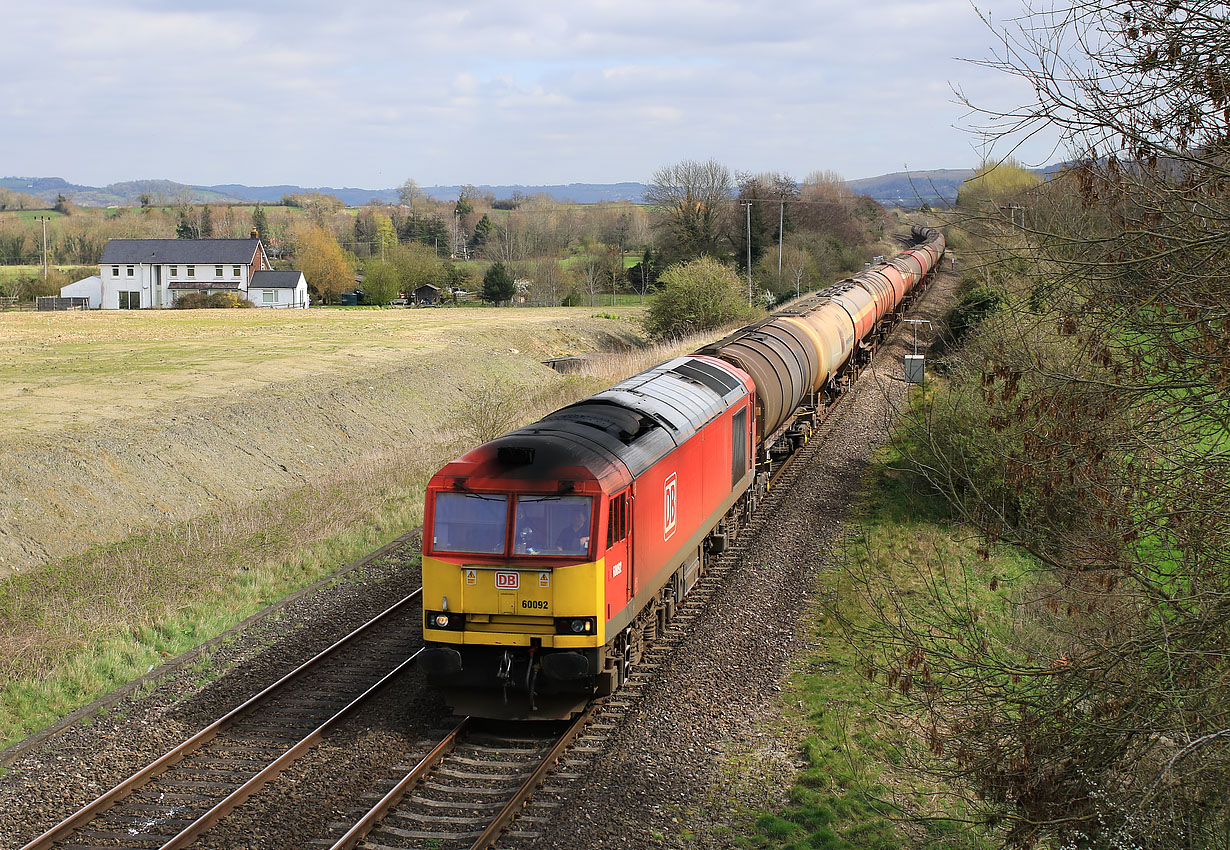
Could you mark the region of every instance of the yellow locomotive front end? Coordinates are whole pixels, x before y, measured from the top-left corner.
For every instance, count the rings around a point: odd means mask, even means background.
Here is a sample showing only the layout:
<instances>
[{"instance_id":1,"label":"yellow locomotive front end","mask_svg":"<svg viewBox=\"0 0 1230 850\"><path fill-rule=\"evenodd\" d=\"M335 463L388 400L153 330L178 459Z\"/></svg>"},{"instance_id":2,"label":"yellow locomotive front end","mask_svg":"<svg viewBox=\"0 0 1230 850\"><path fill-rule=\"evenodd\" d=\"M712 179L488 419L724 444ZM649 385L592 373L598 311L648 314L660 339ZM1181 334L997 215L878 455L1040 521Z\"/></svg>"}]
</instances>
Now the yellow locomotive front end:
<instances>
[{"instance_id":1,"label":"yellow locomotive front end","mask_svg":"<svg viewBox=\"0 0 1230 850\"><path fill-rule=\"evenodd\" d=\"M605 532L603 484L583 465L560 464L556 447L537 450L534 439L521 438L515 447L486 444L447 466L430 481L426 495L422 576L425 644L422 667L457 713L511 717L566 717L584 706L604 669L604 560L597 536Z\"/></svg>"}]
</instances>

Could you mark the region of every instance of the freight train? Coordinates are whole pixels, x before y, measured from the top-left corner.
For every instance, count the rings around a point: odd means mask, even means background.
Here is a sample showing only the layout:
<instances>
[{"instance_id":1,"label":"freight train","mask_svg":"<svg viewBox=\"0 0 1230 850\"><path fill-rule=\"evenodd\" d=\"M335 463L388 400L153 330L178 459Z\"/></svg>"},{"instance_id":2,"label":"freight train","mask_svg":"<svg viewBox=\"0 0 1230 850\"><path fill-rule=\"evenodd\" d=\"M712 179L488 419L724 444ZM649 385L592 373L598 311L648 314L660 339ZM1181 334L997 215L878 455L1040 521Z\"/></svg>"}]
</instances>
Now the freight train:
<instances>
[{"instance_id":1,"label":"freight train","mask_svg":"<svg viewBox=\"0 0 1230 850\"><path fill-rule=\"evenodd\" d=\"M707 567L753 510L774 461L800 446L944 255L946 239L938 229L914 227L911 248L689 355L672 359L468 452L436 473L427 485L422 560L424 640L421 665L457 713L506 718L565 718L618 687Z\"/></svg>"}]
</instances>

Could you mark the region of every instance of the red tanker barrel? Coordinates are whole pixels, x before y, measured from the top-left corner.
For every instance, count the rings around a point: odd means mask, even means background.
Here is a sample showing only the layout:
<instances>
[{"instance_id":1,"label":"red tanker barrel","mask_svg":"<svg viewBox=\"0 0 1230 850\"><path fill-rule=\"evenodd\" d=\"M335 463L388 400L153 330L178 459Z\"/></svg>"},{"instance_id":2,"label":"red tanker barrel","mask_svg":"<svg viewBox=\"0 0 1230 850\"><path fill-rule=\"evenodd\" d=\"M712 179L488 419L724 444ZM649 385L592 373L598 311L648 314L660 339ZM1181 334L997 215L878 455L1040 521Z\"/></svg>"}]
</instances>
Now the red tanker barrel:
<instances>
[{"instance_id":1,"label":"red tanker barrel","mask_svg":"<svg viewBox=\"0 0 1230 850\"><path fill-rule=\"evenodd\" d=\"M908 282L907 292L913 288L921 279L925 266L921 260L907 252L895 257L892 262L894 266L901 270Z\"/></svg>"},{"instance_id":2,"label":"red tanker barrel","mask_svg":"<svg viewBox=\"0 0 1230 850\"><path fill-rule=\"evenodd\" d=\"M894 303L894 296L891 285L885 277L873 269L864 271L855 277L857 284L872 295L875 307L875 317L876 323L890 312Z\"/></svg>"},{"instance_id":3,"label":"red tanker barrel","mask_svg":"<svg viewBox=\"0 0 1230 850\"><path fill-rule=\"evenodd\" d=\"M902 271L893 264L889 263L875 269L888 280L893 289L894 295L894 308L900 303L905 294L909 289Z\"/></svg>"}]
</instances>

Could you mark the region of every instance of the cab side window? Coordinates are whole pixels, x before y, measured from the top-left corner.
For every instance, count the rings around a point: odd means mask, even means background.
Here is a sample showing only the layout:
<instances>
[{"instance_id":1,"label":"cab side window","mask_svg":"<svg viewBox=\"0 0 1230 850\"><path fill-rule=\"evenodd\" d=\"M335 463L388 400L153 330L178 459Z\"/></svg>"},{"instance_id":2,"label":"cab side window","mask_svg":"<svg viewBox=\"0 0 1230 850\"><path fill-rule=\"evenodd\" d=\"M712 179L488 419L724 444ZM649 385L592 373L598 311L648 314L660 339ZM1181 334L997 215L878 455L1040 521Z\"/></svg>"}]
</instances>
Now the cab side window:
<instances>
[{"instance_id":1,"label":"cab side window","mask_svg":"<svg viewBox=\"0 0 1230 850\"><path fill-rule=\"evenodd\" d=\"M625 539L627 535L627 494L621 494L612 498L609 503L608 526L607 545L608 549L616 543Z\"/></svg>"}]
</instances>

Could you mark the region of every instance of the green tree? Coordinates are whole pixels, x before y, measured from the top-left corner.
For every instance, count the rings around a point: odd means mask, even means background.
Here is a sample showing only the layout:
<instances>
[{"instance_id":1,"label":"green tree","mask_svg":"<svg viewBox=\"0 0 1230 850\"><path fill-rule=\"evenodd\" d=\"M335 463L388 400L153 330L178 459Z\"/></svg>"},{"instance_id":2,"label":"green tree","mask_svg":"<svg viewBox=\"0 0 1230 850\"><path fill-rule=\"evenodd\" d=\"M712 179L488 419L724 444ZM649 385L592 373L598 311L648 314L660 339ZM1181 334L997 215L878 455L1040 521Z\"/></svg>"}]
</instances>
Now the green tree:
<instances>
[{"instance_id":1,"label":"green tree","mask_svg":"<svg viewBox=\"0 0 1230 850\"><path fill-rule=\"evenodd\" d=\"M364 278L362 282L362 290L368 303L384 306L401 294L401 279L395 266L390 261L372 260L366 263Z\"/></svg>"},{"instance_id":2,"label":"green tree","mask_svg":"<svg viewBox=\"0 0 1230 850\"><path fill-rule=\"evenodd\" d=\"M211 208L208 204L202 206L200 215L199 226L199 238L212 238L214 233Z\"/></svg>"},{"instance_id":3,"label":"green tree","mask_svg":"<svg viewBox=\"0 0 1230 850\"><path fill-rule=\"evenodd\" d=\"M477 250L486 245L492 235L493 225L488 215L485 213L475 226L471 245Z\"/></svg>"},{"instance_id":4,"label":"green tree","mask_svg":"<svg viewBox=\"0 0 1230 850\"><path fill-rule=\"evenodd\" d=\"M375 226L373 235L375 244L373 249L379 256L387 258L388 253L397 243L396 232L391 217L382 213L373 213L373 221Z\"/></svg>"},{"instance_id":5,"label":"green tree","mask_svg":"<svg viewBox=\"0 0 1230 850\"><path fill-rule=\"evenodd\" d=\"M645 320L645 329L653 337L660 339L685 336L740 321L749 321L760 315L760 311L748 305L746 292L734 271L711 257L706 256L668 267L659 278L661 290L650 303Z\"/></svg>"},{"instance_id":6,"label":"green tree","mask_svg":"<svg viewBox=\"0 0 1230 850\"><path fill-rule=\"evenodd\" d=\"M257 204L253 210L251 223L252 229L256 230L259 238L266 240L271 236L266 212L260 204Z\"/></svg>"},{"instance_id":7,"label":"green tree","mask_svg":"<svg viewBox=\"0 0 1230 850\"><path fill-rule=\"evenodd\" d=\"M199 238L199 226L191 208L187 207L181 207L178 213L176 228L176 237L182 239L192 239Z\"/></svg>"},{"instance_id":8,"label":"green tree","mask_svg":"<svg viewBox=\"0 0 1230 850\"><path fill-rule=\"evenodd\" d=\"M512 298L515 292L515 280L501 261L490 266L484 276L481 297L485 301L497 304L507 301Z\"/></svg>"},{"instance_id":9,"label":"green tree","mask_svg":"<svg viewBox=\"0 0 1230 850\"><path fill-rule=\"evenodd\" d=\"M419 287L428 284L438 286L443 286L445 275L444 262L437 257L433 249L420 243L411 243L396 246L388 252L388 259L396 268L403 290L408 294Z\"/></svg>"},{"instance_id":10,"label":"green tree","mask_svg":"<svg viewBox=\"0 0 1230 850\"><path fill-rule=\"evenodd\" d=\"M454 209L454 215L462 219L474 212L474 198L477 191L473 186L468 185L463 187L460 193Z\"/></svg>"}]
</instances>

